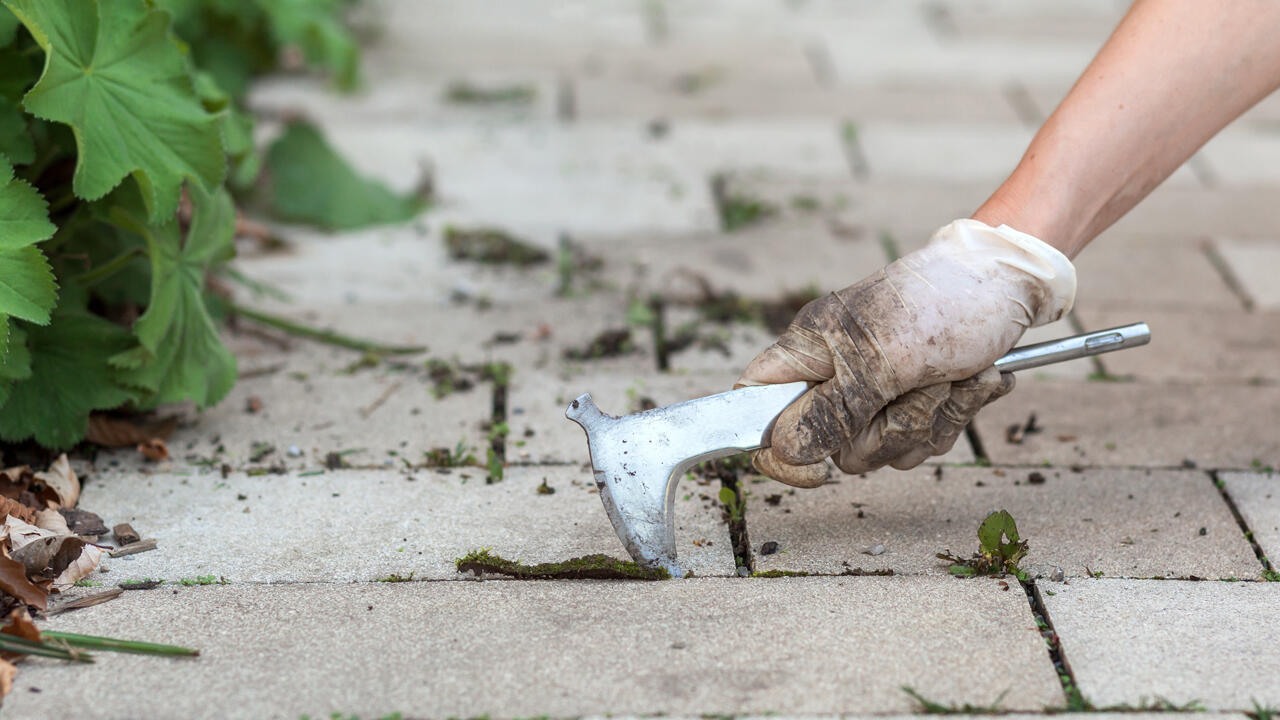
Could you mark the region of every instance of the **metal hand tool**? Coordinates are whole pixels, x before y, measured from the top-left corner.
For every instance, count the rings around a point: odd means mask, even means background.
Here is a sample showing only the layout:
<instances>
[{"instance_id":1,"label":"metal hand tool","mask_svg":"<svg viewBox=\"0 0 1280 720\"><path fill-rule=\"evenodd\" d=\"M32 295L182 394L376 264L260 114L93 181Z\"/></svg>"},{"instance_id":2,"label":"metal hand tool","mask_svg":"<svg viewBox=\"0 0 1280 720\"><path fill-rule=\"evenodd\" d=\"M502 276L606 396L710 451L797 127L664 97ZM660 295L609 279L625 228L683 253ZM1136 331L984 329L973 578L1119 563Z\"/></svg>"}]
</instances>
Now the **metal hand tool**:
<instances>
[{"instance_id":1,"label":"metal hand tool","mask_svg":"<svg viewBox=\"0 0 1280 720\"><path fill-rule=\"evenodd\" d=\"M620 417L606 415L593 402L589 392L572 401L565 414L586 431L595 479L608 516L629 554L637 563L666 569L673 577L680 577L674 533L674 504L678 483L686 471L698 463L760 448L772 421L810 386L803 382L743 388ZM994 362L994 366L1005 373L1147 344L1151 335L1145 322L1134 324L1016 348Z\"/></svg>"}]
</instances>

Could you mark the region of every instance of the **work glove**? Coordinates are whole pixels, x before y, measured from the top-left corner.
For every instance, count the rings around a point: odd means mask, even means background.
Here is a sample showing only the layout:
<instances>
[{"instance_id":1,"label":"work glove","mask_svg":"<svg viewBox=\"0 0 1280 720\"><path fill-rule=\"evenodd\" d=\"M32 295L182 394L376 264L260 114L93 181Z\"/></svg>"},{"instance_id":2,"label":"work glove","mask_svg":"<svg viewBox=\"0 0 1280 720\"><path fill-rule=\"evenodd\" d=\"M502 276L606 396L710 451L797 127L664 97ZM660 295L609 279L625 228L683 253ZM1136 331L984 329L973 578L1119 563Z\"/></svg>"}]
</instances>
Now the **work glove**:
<instances>
[{"instance_id":1,"label":"work glove","mask_svg":"<svg viewBox=\"0 0 1280 720\"><path fill-rule=\"evenodd\" d=\"M974 219L960 219L938 230L928 245L897 260L858 283L805 305L782 336L749 364L735 386L807 381L813 386L779 415L763 448L754 454L756 470L790 485L810 487L822 484L827 474L824 460L830 457L844 472L861 473L886 465L908 470L932 456L947 453L979 408L1013 389L1013 376L995 371L993 362L1014 346L1026 328L1055 321L1069 311L1075 297L1075 268L1061 252L1034 237L1005 226L994 228Z\"/></svg>"}]
</instances>

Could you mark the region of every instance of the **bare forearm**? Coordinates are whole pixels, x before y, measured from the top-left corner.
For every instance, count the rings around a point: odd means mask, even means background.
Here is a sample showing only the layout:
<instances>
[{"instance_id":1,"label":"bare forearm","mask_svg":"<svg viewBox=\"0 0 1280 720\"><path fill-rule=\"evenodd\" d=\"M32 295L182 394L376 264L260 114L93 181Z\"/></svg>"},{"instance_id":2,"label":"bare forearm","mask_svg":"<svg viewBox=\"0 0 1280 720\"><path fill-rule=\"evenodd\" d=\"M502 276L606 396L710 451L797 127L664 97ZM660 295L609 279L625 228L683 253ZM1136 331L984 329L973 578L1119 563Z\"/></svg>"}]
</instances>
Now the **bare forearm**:
<instances>
[{"instance_id":1,"label":"bare forearm","mask_svg":"<svg viewBox=\"0 0 1280 720\"><path fill-rule=\"evenodd\" d=\"M1014 172L973 216L991 225L1005 224L1043 239L1072 257L1153 190L1217 132L1280 85L1280 3L1273 0L1232 0L1222 3L1199 0L1138 0L1056 111L1040 129Z\"/></svg>"}]
</instances>

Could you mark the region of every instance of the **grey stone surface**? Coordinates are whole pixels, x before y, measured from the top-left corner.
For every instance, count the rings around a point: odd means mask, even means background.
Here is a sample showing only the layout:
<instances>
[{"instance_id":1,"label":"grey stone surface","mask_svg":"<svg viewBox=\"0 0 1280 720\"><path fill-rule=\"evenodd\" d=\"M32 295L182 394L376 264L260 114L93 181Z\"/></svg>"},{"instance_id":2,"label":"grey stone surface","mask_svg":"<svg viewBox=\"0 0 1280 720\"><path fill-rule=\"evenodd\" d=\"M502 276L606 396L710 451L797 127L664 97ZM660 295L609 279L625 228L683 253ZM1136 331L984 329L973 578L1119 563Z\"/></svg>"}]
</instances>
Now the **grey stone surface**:
<instances>
[{"instance_id":1,"label":"grey stone surface","mask_svg":"<svg viewBox=\"0 0 1280 720\"><path fill-rule=\"evenodd\" d=\"M656 583L518 582L231 586L129 593L114 602L60 616L51 628L180 643L201 648L200 659L178 660L126 655L105 657L90 667L28 660L5 707L10 717L187 717L270 718L327 717L332 711L372 718L399 711L407 717L445 717L679 713L690 714L908 712L913 703L900 688L908 685L943 703L987 705L1003 695L1000 707L1025 711L1065 703L1024 596L986 580L962 583L940 578L805 578L782 580L697 579ZM974 656L985 657L981 673L974 670Z\"/></svg>"},{"instance_id":2,"label":"grey stone surface","mask_svg":"<svg viewBox=\"0 0 1280 720\"><path fill-rule=\"evenodd\" d=\"M1224 186L1275 186L1280 184L1280 172L1276 169L1280 161L1280 136L1273 130L1260 132L1256 129L1245 126L1233 126L1220 133L1208 142L1200 152L1209 164L1218 183Z\"/></svg>"},{"instance_id":3,"label":"grey stone surface","mask_svg":"<svg viewBox=\"0 0 1280 720\"><path fill-rule=\"evenodd\" d=\"M158 550L107 560L108 573L93 577L108 584L143 578L176 580L212 575L234 582L332 582L371 581L396 575L418 579L463 579L454 566L455 559L485 547L506 558L530 563L553 562L598 552L626 559L627 555L604 511L589 470L572 465L506 469L504 481L486 485L484 467L464 467L447 469L341 470L306 475L172 474L103 473L87 485L81 503L112 523L128 522L145 537L157 539ZM734 558L714 487L702 488L689 482L683 489L690 497L676 501L677 547L681 564L701 576L734 575ZM545 480L556 492L542 495L535 490Z\"/></svg>"},{"instance_id":4,"label":"grey stone surface","mask_svg":"<svg viewBox=\"0 0 1280 720\"><path fill-rule=\"evenodd\" d=\"M1150 309L1166 311L1196 309L1241 310L1241 300L1233 294L1201 248L1182 244L1160 243L1154 239L1117 236L1112 238L1099 237L1074 260L1078 275L1077 300L1082 304L1112 308L1125 308L1137 311Z\"/></svg>"},{"instance_id":5,"label":"grey stone surface","mask_svg":"<svg viewBox=\"0 0 1280 720\"><path fill-rule=\"evenodd\" d=\"M1258 309L1275 311L1280 309L1280 289L1275 282L1276 273L1280 271L1280 242L1219 238L1214 241L1215 249L1242 290Z\"/></svg>"},{"instance_id":6,"label":"grey stone surface","mask_svg":"<svg viewBox=\"0 0 1280 720\"><path fill-rule=\"evenodd\" d=\"M994 188L1017 163L1031 138L1033 132L1017 124L962 125L954 122L933 122L923 119L915 123L862 123L857 126L857 140L866 158L871 178L900 180L919 180L927 182L978 182Z\"/></svg>"},{"instance_id":7,"label":"grey stone surface","mask_svg":"<svg viewBox=\"0 0 1280 720\"><path fill-rule=\"evenodd\" d=\"M1275 643L1273 630L1280 621L1280 584L1119 580L1102 579L1038 584L1050 619L1060 639L1065 657L1084 696L1099 707L1122 704L1136 705L1161 699L1180 705L1196 701L1211 710L1253 711L1255 702L1267 707L1280 704L1280 687L1274 680L1280 673L1280 647Z\"/></svg>"},{"instance_id":8,"label":"grey stone surface","mask_svg":"<svg viewBox=\"0 0 1280 720\"><path fill-rule=\"evenodd\" d=\"M1276 569L1280 569L1280 517L1280 476L1273 470L1262 472L1221 472L1218 477L1225 485L1225 489L1234 502L1248 528L1252 531L1254 539Z\"/></svg>"},{"instance_id":9,"label":"grey stone surface","mask_svg":"<svg viewBox=\"0 0 1280 720\"><path fill-rule=\"evenodd\" d=\"M1204 382L1269 384L1280 380L1280 312L1228 310L1163 311L1151 308L1133 309L1120 307L1109 309L1097 308L1082 302L1074 311L1088 329L1100 329L1143 320L1153 329L1150 345L1140 350L1128 350L1105 355L1100 358L1108 373L1147 381L1189 383Z\"/></svg>"},{"instance_id":10,"label":"grey stone surface","mask_svg":"<svg viewBox=\"0 0 1280 720\"><path fill-rule=\"evenodd\" d=\"M1030 549L1021 567L1033 575L1051 576L1057 567L1068 577L1085 577L1097 571L1108 576L1258 578L1263 570L1207 474L1198 471L1088 470L1077 473L1061 468L995 468L946 466L901 472L886 468L864 477L839 475L837 483L810 490L789 488L771 481L748 483L747 521L757 571L786 570L839 575L852 569L893 571L898 574L948 574L947 564L935 556L944 550L966 558L978 549L976 530L989 511L1008 509ZM767 556L759 553L764 542L777 542L781 551ZM1029 479L1034 471L1042 479L1035 485ZM885 551L874 555L869 551L880 544Z\"/></svg>"},{"instance_id":11,"label":"grey stone surface","mask_svg":"<svg viewBox=\"0 0 1280 720\"><path fill-rule=\"evenodd\" d=\"M1255 460L1280 456L1280 439L1274 431L1276 418L1280 417L1280 387L1218 384L1172 385L1136 382L1077 382L1042 380L1022 377L1013 393L981 410L975 421L989 459L998 464L1179 467L1189 460L1201 468L1249 468ZM1033 412L1042 431L1017 444L1007 443L1004 430L1014 423L1025 423ZM1122 351L1135 354L1143 349Z\"/></svg>"}]
</instances>

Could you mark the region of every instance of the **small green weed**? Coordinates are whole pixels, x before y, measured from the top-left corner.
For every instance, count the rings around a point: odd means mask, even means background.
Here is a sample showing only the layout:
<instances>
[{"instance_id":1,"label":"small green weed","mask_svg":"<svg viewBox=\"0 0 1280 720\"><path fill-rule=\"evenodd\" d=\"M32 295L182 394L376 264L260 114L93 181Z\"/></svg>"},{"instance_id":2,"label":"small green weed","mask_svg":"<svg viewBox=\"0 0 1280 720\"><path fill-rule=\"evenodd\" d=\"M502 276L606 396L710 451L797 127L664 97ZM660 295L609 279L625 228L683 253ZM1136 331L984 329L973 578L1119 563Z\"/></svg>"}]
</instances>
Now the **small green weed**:
<instances>
[{"instance_id":1,"label":"small green weed","mask_svg":"<svg viewBox=\"0 0 1280 720\"><path fill-rule=\"evenodd\" d=\"M446 101L456 104L490 105L503 104L527 104L532 102L537 95L536 88L529 85L517 84L488 87L484 87L465 81L456 81L449 85L445 94Z\"/></svg>"},{"instance_id":2,"label":"small green weed","mask_svg":"<svg viewBox=\"0 0 1280 720\"><path fill-rule=\"evenodd\" d=\"M178 580L178 584L184 586L204 586L218 584L228 584L228 580L212 575L205 575L194 578L183 578Z\"/></svg>"},{"instance_id":3,"label":"small green weed","mask_svg":"<svg viewBox=\"0 0 1280 720\"><path fill-rule=\"evenodd\" d=\"M979 551L969 558L962 558L950 553L938 553L937 557L952 563L949 569L952 574L958 577L970 577L980 575L995 575L1012 574L1020 580L1027 580L1027 574L1018 568L1018 564L1027 554L1028 542L1021 539L1014 519L1006 510L999 510L988 515L978 529Z\"/></svg>"},{"instance_id":4,"label":"small green weed","mask_svg":"<svg viewBox=\"0 0 1280 720\"><path fill-rule=\"evenodd\" d=\"M739 496L736 490L730 487L722 487L719 492L719 499L725 506L731 521L741 521L744 516L744 502Z\"/></svg>"},{"instance_id":5,"label":"small green weed","mask_svg":"<svg viewBox=\"0 0 1280 720\"><path fill-rule=\"evenodd\" d=\"M1252 703L1254 708L1252 712L1244 713L1252 720L1280 720L1280 708L1267 705L1263 705L1254 700Z\"/></svg>"},{"instance_id":6,"label":"small green weed","mask_svg":"<svg viewBox=\"0 0 1280 720\"><path fill-rule=\"evenodd\" d=\"M393 583L411 582L416 571L412 571L406 576L394 573L388 575L377 579L376 582Z\"/></svg>"},{"instance_id":7,"label":"small green weed","mask_svg":"<svg viewBox=\"0 0 1280 720\"><path fill-rule=\"evenodd\" d=\"M976 706L971 704L957 705L953 704L947 705L927 699L914 689L908 686L903 686L900 688L918 704L917 711L922 714L998 714L1003 712L998 706L1008 692L1007 690L999 696L989 706Z\"/></svg>"},{"instance_id":8,"label":"small green weed","mask_svg":"<svg viewBox=\"0 0 1280 720\"><path fill-rule=\"evenodd\" d=\"M726 232L733 232L760 222L777 214L777 208L772 204L760 199L740 194L732 194L725 197L720 211L722 229Z\"/></svg>"}]
</instances>

